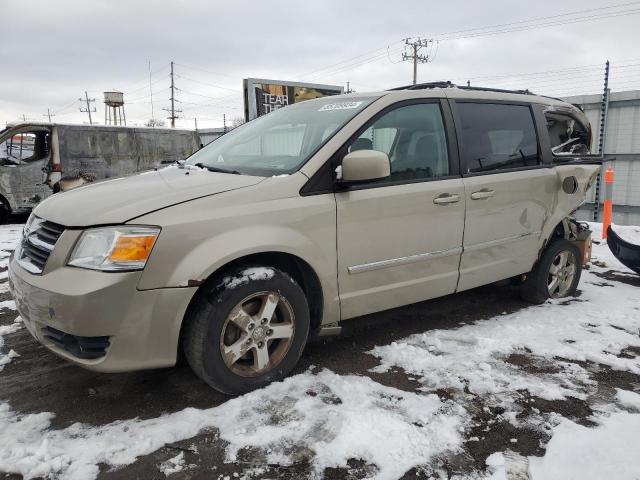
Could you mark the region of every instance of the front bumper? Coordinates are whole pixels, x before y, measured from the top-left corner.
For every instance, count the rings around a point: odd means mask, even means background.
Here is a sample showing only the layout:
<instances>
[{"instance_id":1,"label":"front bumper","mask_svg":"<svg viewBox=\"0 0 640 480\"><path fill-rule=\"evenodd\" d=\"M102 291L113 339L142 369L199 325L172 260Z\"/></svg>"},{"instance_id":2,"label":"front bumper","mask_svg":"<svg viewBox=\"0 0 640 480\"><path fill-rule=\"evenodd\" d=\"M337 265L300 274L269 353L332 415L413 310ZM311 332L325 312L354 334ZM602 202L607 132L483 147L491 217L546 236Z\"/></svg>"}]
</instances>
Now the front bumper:
<instances>
[{"instance_id":1,"label":"front bumper","mask_svg":"<svg viewBox=\"0 0 640 480\"><path fill-rule=\"evenodd\" d=\"M176 363L180 327L188 305L197 288L169 288L140 291L136 288L142 272L107 273L63 266L51 269L47 267L43 275L33 275L22 268L12 255L9 265L9 285L16 302L17 309L28 331L42 344L61 357L92 370L106 372L118 372L172 366ZM78 355L55 335L51 335L52 331L79 338L94 338L109 337L104 352L99 358L84 358Z\"/></svg>"}]
</instances>

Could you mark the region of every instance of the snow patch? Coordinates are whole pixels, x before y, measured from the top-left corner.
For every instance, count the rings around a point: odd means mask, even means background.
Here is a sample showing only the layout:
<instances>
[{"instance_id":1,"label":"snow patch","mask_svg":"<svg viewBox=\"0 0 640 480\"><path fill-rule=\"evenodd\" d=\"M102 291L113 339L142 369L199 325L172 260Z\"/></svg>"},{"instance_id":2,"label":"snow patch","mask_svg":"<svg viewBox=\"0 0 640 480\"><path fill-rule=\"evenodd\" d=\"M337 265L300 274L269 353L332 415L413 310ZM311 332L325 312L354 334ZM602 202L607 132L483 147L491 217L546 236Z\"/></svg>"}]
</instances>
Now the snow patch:
<instances>
[{"instance_id":1,"label":"snow patch","mask_svg":"<svg viewBox=\"0 0 640 480\"><path fill-rule=\"evenodd\" d=\"M620 405L626 408L635 410L640 411L640 394L633 392L621 389L617 389L616 399Z\"/></svg>"},{"instance_id":2,"label":"snow patch","mask_svg":"<svg viewBox=\"0 0 640 480\"><path fill-rule=\"evenodd\" d=\"M544 457L530 457L530 480L599 480L610 478L617 480L637 480L640 476L640 449L637 438L640 427L640 415L621 412L599 419L600 425L595 428L587 428L566 419L553 429L553 436L547 446Z\"/></svg>"},{"instance_id":3,"label":"snow patch","mask_svg":"<svg viewBox=\"0 0 640 480\"><path fill-rule=\"evenodd\" d=\"M14 300L7 300L5 301L0 301L0 310L5 309L16 310L16 305Z\"/></svg>"},{"instance_id":4,"label":"snow patch","mask_svg":"<svg viewBox=\"0 0 640 480\"><path fill-rule=\"evenodd\" d=\"M175 473L182 471L185 467L184 451L180 453L174 457L169 459L161 464L158 468L165 476L169 476Z\"/></svg>"},{"instance_id":5,"label":"snow patch","mask_svg":"<svg viewBox=\"0 0 640 480\"><path fill-rule=\"evenodd\" d=\"M12 349L11 348L7 354L3 353L4 341L4 336L9 334L14 333L23 328L22 321L21 317L17 317L12 324L6 325L0 325L0 371L15 358L19 357L19 354Z\"/></svg>"},{"instance_id":6,"label":"snow patch","mask_svg":"<svg viewBox=\"0 0 640 480\"><path fill-rule=\"evenodd\" d=\"M251 280L267 280L272 278L275 274L275 270L269 267L251 267L242 271L234 277L230 276L224 277L222 282L220 285L228 289L232 289L242 285L246 284Z\"/></svg>"}]
</instances>

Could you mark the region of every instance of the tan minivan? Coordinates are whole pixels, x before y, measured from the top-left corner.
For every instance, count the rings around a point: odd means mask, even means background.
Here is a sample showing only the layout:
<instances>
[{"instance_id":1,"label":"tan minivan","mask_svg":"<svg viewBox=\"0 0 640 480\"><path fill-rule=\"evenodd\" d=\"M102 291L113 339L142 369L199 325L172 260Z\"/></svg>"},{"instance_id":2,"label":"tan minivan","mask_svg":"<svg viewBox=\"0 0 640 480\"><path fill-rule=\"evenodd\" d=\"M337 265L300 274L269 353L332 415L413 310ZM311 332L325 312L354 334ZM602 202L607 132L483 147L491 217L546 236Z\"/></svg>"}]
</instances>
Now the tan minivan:
<instances>
[{"instance_id":1,"label":"tan minivan","mask_svg":"<svg viewBox=\"0 0 640 480\"><path fill-rule=\"evenodd\" d=\"M575 293L583 258L575 243L583 227L566 218L581 204L599 169L597 157L589 153L592 132L583 112L560 100L528 94L439 84L424 84L378 93L344 95L312 100L280 109L237 128L181 162L159 170L91 185L53 196L37 206L24 228L23 236L10 261L9 281L20 314L33 337L62 357L92 370L110 372L172 366L182 350L192 368L204 381L223 392L242 393L283 377L296 365L310 333L338 333L343 320L469 289L512 277L521 279L523 296L534 303Z\"/></svg>"}]
</instances>

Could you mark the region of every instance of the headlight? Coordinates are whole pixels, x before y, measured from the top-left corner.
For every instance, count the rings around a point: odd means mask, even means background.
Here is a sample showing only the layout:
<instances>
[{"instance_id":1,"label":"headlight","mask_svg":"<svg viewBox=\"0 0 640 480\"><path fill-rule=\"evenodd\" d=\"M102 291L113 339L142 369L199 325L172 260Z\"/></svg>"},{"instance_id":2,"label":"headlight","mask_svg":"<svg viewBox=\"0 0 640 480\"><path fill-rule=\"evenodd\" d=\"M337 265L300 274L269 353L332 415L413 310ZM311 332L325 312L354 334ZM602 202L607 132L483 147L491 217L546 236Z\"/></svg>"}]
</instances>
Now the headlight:
<instances>
[{"instance_id":1,"label":"headlight","mask_svg":"<svg viewBox=\"0 0 640 480\"><path fill-rule=\"evenodd\" d=\"M110 227L96 228L85 230L77 242L67 265L84 268L105 271L115 271L138 270L143 269L150 254L159 233L160 229L156 227L121 226L117 227Z\"/></svg>"}]
</instances>

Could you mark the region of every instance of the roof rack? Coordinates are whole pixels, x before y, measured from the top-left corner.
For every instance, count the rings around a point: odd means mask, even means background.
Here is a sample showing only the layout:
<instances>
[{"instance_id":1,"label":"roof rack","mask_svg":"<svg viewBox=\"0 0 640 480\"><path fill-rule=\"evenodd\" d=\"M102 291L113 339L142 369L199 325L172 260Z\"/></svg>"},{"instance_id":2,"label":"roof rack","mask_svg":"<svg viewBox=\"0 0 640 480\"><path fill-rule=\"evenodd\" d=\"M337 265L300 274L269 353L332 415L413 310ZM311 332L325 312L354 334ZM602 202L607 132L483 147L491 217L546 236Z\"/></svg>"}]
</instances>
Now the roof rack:
<instances>
[{"instance_id":1,"label":"roof rack","mask_svg":"<svg viewBox=\"0 0 640 480\"><path fill-rule=\"evenodd\" d=\"M514 90L494 88L486 87L464 86L457 86L457 88L467 90L471 90L484 91L502 93L508 93L528 95L536 95L528 89L520 90Z\"/></svg>"},{"instance_id":2,"label":"roof rack","mask_svg":"<svg viewBox=\"0 0 640 480\"><path fill-rule=\"evenodd\" d=\"M404 86L397 87L389 89L389 91L404 90L416 90L436 88L452 88L457 86L449 81L436 81L434 82L423 83Z\"/></svg>"},{"instance_id":3,"label":"roof rack","mask_svg":"<svg viewBox=\"0 0 640 480\"><path fill-rule=\"evenodd\" d=\"M403 90L417 90L437 88L456 88L466 90L484 91L491 92L520 94L529 95L533 95L535 94L527 89L523 90L511 90L494 88L471 86L463 86L457 85L449 81L437 81L435 82L430 82L391 88L390 91Z\"/></svg>"}]
</instances>

